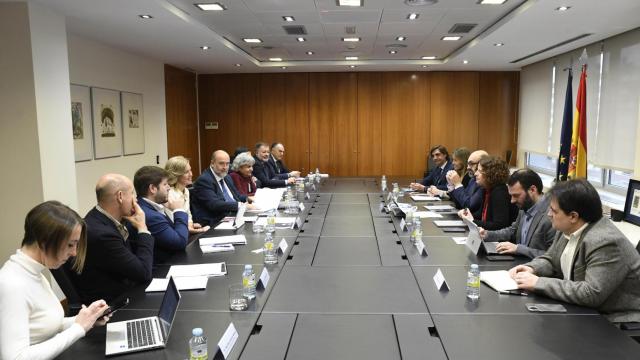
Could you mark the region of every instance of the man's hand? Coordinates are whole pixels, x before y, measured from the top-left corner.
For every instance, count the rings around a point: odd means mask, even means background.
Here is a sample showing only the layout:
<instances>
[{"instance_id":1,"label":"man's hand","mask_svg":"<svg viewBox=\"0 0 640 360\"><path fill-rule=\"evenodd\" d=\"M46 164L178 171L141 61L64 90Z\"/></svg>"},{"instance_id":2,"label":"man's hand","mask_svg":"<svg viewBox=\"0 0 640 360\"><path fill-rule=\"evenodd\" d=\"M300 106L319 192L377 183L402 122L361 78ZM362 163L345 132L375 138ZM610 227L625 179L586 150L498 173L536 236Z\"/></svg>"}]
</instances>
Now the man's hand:
<instances>
[{"instance_id":1,"label":"man's hand","mask_svg":"<svg viewBox=\"0 0 640 360\"><path fill-rule=\"evenodd\" d=\"M458 216L462 219L466 219L470 221L473 221L474 219L471 211L467 208L463 209L458 211Z\"/></svg>"},{"instance_id":2,"label":"man's hand","mask_svg":"<svg viewBox=\"0 0 640 360\"><path fill-rule=\"evenodd\" d=\"M428 194L432 196L436 196L443 197L446 192L437 188L436 186L432 185L428 188L427 193Z\"/></svg>"},{"instance_id":3,"label":"man's hand","mask_svg":"<svg viewBox=\"0 0 640 360\"><path fill-rule=\"evenodd\" d=\"M259 208L254 204L246 204L246 209L249 210L255 210Z\"/></svg>"},{"instance_id":4,"label":"man's hand","mask_svg":"<svg viewBox=\"0 0 640 360\"><path fill-rule=\"evenodd\" d=\"M137 203L136 199L134 197L133 202L133 208L134 210L132 215L123 217L127 220L139 231L148 231L146 224L146 219L144 211L140 207Z\"/></svg>"},{"instance_id":5,"label":"man's hand","mask_svg":"<svg viewBox=\"0 0 640 360\"><path fill-rule=\"evenodd\" d=\"M524 272L517 272L514 278L517 284L519 289L522 289L528 291L533 291L538 280L540 278L532 273L522 271Z\"/></svg>"},{"instance_id":6,"label":"man's hand","mask_svg":"<svg viewBox=\"0 0 640 360\"><path fill-rule=\"evenodd\" d=\"M481 238L481 239L485 239L487 237L488 233L489 232L485 229L481 227L478 227L478 231Z\"/></svg>"},{"instance_id":7,"label":"man's hand","mask_svg":"<svg viewBox=\"0 0 640 360\"><path fill-rule=\"evenodd\" d=\"M291 171L289 174L290 177L300 177L300 171Z\"/></svg>"},{"instance_id":8,"label":"man's hand","mask_svg":"<svg viewBox=\"0 0 640 360\"><path fill-rule=\"evenodd\" d=\"M296 178L294 177L289 177L286 181L287 184L295 184L296 180Z\"/></svg>"},{"instance_id":9,"label":"man's hand","mask_svg":"<svg viewBox=\"0 0 640 360\"><path fill-rule=\"evenodd\" d=\"M514 254L516 253L517 245L510 242L499 242L496 247L496 251L501 254Z\"/></svg>"},{"instance_id":10,"label":"man's hand","mask_svg":"<svg viewBox=\"0 0 640 360\"><path fill-rule=\"evenodd\" d=\"M166 203L166 207L171 210L182 209L184 208L185 199L181 196L178 196L172 199L171 196Z\"/></svg>"},{"instance_id":11,"label":"man's hand","mask_svg":"<svg viewBox=\"0 0 640 360\"><path fill-rule=\"evenodd\" d=\"M509 274L515 281L515 276L519 273L523 272L527 272L533 274L534 274L534 270L531 267L523 265L519 265L515 267L514 267L509 270Z\"/></svg>"},{"instance_id":12,"label":"man's hand","mask_svg":"<svg viewBox=\"0 0 640 360\"><path fill-rule=\"evenodd\" d=\"M412 190L417 191L424 192L426 189L427 188L423 185L419 183L411 183L409 186Z\"/></svg>"}]
</instances>

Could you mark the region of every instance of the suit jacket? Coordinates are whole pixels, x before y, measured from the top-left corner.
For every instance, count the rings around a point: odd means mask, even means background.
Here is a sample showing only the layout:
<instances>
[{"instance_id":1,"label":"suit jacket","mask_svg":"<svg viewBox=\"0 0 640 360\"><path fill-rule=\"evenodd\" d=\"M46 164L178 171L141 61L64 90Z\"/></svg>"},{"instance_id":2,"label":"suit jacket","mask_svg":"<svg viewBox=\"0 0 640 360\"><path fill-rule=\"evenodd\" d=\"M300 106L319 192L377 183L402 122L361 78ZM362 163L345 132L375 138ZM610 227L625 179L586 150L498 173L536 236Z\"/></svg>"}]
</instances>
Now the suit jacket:
<instances>
[{"instance_id":1,"label":"suit jacket","mask_svg":"<svg viewBox=\"0 0 640 360\"><path fill-rule=\"evenodd\" d=\"M266 163L258 158L255 158L255 163L253 167L253 174L259 181L262 187L272 188L287 187L286 179L281 179L277 177L273 168L269 165L268 160Z\"/></svg>"},{"instance_id":2,"label":"suit jacket","mask_svg":"<svg viewBox=\"0 0 640 360\"><path fill-rule=\"evenodd\" d=\"M212 170L209 166L198 178L195 183L191 192L192 199L192 214L195 222L205 225L213 225L217 223L228 214L236 212L238 208L237 202L246 202L246 196L239 194L233 183L232 178L228 175L223 179L236 202L226 202L222 190L216 180Z\"/></svg>"},{"instance_id":3,"label":"suit jacket","mask_svg":"<svg viewBox=\"0 0 640 360\"><path fill-rule=\"evenodd\" d=\"M524 244L521 244L522 235L520 225L525 215L525 210L519 210L517 219L509 226L503 229L488 232L486 241L508 241L517 244L516 254L533 258L544 254L553 242L556 232L552 227L551 222L547 214L550 201L550 197L544 196L537 205L539 207L531 222Z\"/></svg>"},{"instance_id":4,"label":"suit jacket","mask_svg":"<svg viewBox=\"0 0 640 360\"><path fill-rule=\"evenodd\" d=\"M454 201L456 208L461 209L467 208L474 214L474 218L481 211L484 194L484 189L476 183L475 177L471 177L467 185L463 187L459 187L453 190L448 193L449 197Z\"/></svg>"},{"instance_id":5,"label":"suit jacket","mask_svg":"<svg viewBox=\"0 0 640 360\"><path fill-rule=\"evenodd\" d=\"M147 233L138 233L127 221L126 225L130 235L126 241L121 235L116 226L110 219L95 208L87 213L85 220L87 227L87 249L84 269L80 275L73 271L68 272L82 302L87 305L96 300L103 299L108 302L118 297L135 285L151 281L152 275L154 237ZM66 266L70 265L69 261Z\"/></svg>"},{"instance_id":6,"label":"suit jacket","mask_svg":"<svg viewBox=\"0 0 640 360\"><path fill-rule=\"evenodd\" d=\"M188 243L189 234L188 225L188 214L183 211L174 212L172 221L166 215L159 212L149 203L141 197L138 197L138 203L144 212L146 225L155 240L154 259L154 263L157 264L165 262L170 258L172 254L178 251L183 251Z\"/></svg>"},{"instance_id":7,"label":"suit jacket","mask_svg":"<svg viewBox=\"0 0 640 360\"><path fill-rule=\"evenodd\" d=\"M449 170L453 170L453 165L452 161L447 161L443 170L439 167L435 167L430 170L426 177L422 180L421 184L427 187L433 185L437 187L438 189L446 191L447 189L447 185L446 174Z\"/></svg>"},{"instance_id":8,"label":"suit jacket","mask_svg":"<svg viewBox=\"0 0 640 360\"><path fill-rule=\"evenodd\" d=\"M282 175L286 175L288 179L289 170L284 164L281 160L275 160L273 156L271 155L270 154L268 161L268 162L275 174Z\"/></svg>"},{"instance_id":9,"label":"suit jacket","mask_svg":"<svg viewBox=\"0 0 640 360\"><path fill-rule=\"evenodd\" d=\"M504 228L508 226L516 219L518 210L517 207L510 202L510 196L506 184L499 184L491 189L486 220L482 221L482 213L484 206L484 199L478 213L474 215L474 221L478 227L482 227L487 230L496 230Z\"/></svg>"},{"instance_id":10,"label":"suit jacket","mask_svg":"<svg viewBox=\"0 0 640 360\"><path fill-rule=\"evenodd\" d=\"M640 321L640 256L628 239L605 217L587 226L579 238L573 260L570 279L564 280L560 262L561 255L569 240L559 232L549 250L543 255L534 259L526 265L531 267L539 277L534 290L552 298L562 301L596 309L613 322Z\"/></svg>"}]
</instances>

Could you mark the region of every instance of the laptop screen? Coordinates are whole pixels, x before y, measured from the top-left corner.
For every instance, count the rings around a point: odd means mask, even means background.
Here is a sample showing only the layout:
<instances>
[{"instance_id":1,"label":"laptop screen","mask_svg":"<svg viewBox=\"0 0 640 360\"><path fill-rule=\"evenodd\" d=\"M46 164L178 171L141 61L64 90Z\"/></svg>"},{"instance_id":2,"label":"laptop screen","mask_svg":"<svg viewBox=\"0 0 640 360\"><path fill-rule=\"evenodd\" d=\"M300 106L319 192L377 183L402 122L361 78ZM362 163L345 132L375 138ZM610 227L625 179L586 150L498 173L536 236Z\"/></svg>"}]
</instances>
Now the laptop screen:
<instances>
[{"instance_id":1,"label":"laptop screen","mask_svg":"<svg viewBox=\"0 0 640 360\"><path fill-rule=\"evenodd\" d=\"M179 292L172 277L171 277L166 291L159 310L158 316L161 327L162 333L162 339L166 342L168 338L171 328L179 303L181 297Z\"/></svg>"}]
</instances>

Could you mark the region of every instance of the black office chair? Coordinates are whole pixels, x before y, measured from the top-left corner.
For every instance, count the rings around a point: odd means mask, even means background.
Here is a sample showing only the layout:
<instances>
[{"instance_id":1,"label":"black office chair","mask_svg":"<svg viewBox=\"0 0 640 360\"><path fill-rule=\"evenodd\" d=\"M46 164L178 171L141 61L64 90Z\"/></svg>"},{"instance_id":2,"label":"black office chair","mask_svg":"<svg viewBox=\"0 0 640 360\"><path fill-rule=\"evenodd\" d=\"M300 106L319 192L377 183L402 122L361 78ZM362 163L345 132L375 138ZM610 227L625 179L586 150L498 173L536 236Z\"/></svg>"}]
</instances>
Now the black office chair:
<instances>
[{"instance_id":1,"label":"black office chair","mask_svg":"<svg viewBox=\"0 0 640 360\"><path fill-rule=\"evenodd\" d=\"M639 254L640 254L640 241L639 241L636 246L636 249Z\"/></svg>"},{"instance_id":2,"label":"black office chair","mask_svg":"<svg viewBox=\"0 0 640 360\"><path fill-rule=\"evenodd\" d=\"M75 316L79 312L82 307L82 303L79 295L75 287L72 282L70 277L68 273L69 269L66 268L66 264L57 269L52 269L51 272L66 297L66 302L65 313L69 316Z\"/></svg>"}]
</instances>

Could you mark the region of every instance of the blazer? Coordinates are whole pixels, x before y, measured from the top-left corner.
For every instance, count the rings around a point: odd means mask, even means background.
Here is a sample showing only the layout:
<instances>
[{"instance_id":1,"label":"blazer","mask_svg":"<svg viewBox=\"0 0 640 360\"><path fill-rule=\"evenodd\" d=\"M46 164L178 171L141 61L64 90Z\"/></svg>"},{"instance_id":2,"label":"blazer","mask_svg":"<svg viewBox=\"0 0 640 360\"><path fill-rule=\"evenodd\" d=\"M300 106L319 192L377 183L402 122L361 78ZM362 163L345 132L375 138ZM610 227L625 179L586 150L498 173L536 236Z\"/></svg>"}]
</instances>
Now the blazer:
<instances>
[{"instance_id":1,"label":"blazer","mask_svg":"<svg viewBox=\"0 0 640 360\"><path fill-rule=\"evenodd\" d=\"M261 187L273 188L286 187L287 183L288 175L283 179L278 178L273 168L270 166L268 161L264 162L258 158L255 158L255 163L253 167L253 175L260 181Z\"/></svg>"},{"instance_id":2,"label":"blazer","mask_svg":"<svg viewBox=\"0 0 640 360\"><path fill-rule=\"evenodd\" d=\"M446 174L449 170L453 170L453 165L452 161L448 160L443 170L439 167L435 167L430 170L426 177L422 180L421 184L427 187L433 185L437 187L438 189L446 191L447 189L447 185Z\"/></svg>"},{"instance_id":3,"label":"blazer","mask_svg":"<svg viewBox=\"0 0 640 360\"><path fill-rule=\"evenodd\" d=\"M482 227L487 230L498 230L506 227L514 221L517 216L517 207L510 202L510 196L506 184L498 184L491 189L487 213L486 221L482 221L482 213L484 206L484 198L478 213L474 214L474 221L478 227Z\"/></svg>"},{"instance_id":4,"label":"blazer","mask_svg":"<svg viewBox=\"0 0 640 360\"><path fill-rule=\"evenodd\" d=\"M80 275L71 269L71 262L66 263L70 278L84 304L89 304L96 300L103 299L108 302L121 295L133 286L151 281L152 277L154 239L149 233L138 233L125 219L124 223L129 232L129 238L125 241L113 221L94 207L84 218L87 226L87 248L84 269Z\"/></svg>"},{"instance_id":5,"label":"blazer","mask_svg":"<svg viewBox=\"0 0 640 360\"><path fill-rule=\"evenodd\" d=\"M141 197L138 197L138 203L145 214L145 220L148 230L155 239L154 258L154 264L166 262L170 258L172 254L178 251L183 251L188 243L189 234L188 225L188 214L184 211L178 211L173 213L173 221L165 215L156 210L151 204Z\"/></svg>"},{"instance_id":6,"label":"blazer","mask_svg":"<svg viewBox=\"0 0 640 360\"><path fill-rule=\"evenodd\" d=\"M561 255L569 240L559 231L552 245L545 254L524 265L532 267L539 278L533 291L558 300L596 309L613 322L640 321L640 256L629 240L613 225L609 219L603 218L587 226L579 238L573 260L570 279L564 280L560 262Z\"/></svg>"},{"instance_id":7,"label":"blazer","mask_svg":"<svg viewBox=\"0 0 640 360\"><path fill-rule=\"evenodd\" d=\"M476 214L481 213L481 211L484 195L484 189L476 183L475 177L471 177L468 183L468 185L454 189L448 193L449 197L454 201L456 208L461 209L468 208L476 218Z\"/></svg>"},{"instance_id":8,"label":"blazer","mask_svg":"<svg viewBox=\"0 0 640 360\"><path fill-rule=\"evenodd\" d=\"M246 178L236 172L231 172L230 175L232 178L235 186L238 191L241 195L252 196L256 193L257 188L256 184L250 176L250 178Z\"/></svg>"},{"instance_id":9,"label":"blazer","mask_svg":"<svg viewBox=\"0 0 640 360\"><path fill-rule=\"evenodd\" d=\"M282 174L286 174L288 179L289 170L281 160L275 160L273 156L271 154L268 159L268 162L275 174L282 175Z\"/></svg>"},{"instance_id":10,"label":"blazer","mask_svg":"<svg viewBox=\"0 0 640 360\"><path fill-rule=\"evenodd\" d=\"M223 179L230 191L232 196L237 202L231 202L226 202L220 186L216 181L213 172L209 166L198 178L195 183L191 192L192 199L192 214L195 222L205 225L213 225L217 223L228 214L236 212L238 207L238 202L246 202L246 196L239 194L233 183L232 177L228 175Z\"/></svg>"},{"instance_id":11,"label":"blazer","mask_svg":"<svg viewBox=\"0 0 640 360\"><path fill-rule=\"evenodd\" d=\"M532 219L524 244L521 244L522 235L520 226L525 214L525 210L519 210L517 219L508 227L494 231L488 231L486 241L508 241L517 244L516 254L532 258L543 255L553 242L556 233L547 214L550 201L550 197L544 196L538 205L539 209Z\"/></svg>"}]
</instances>

